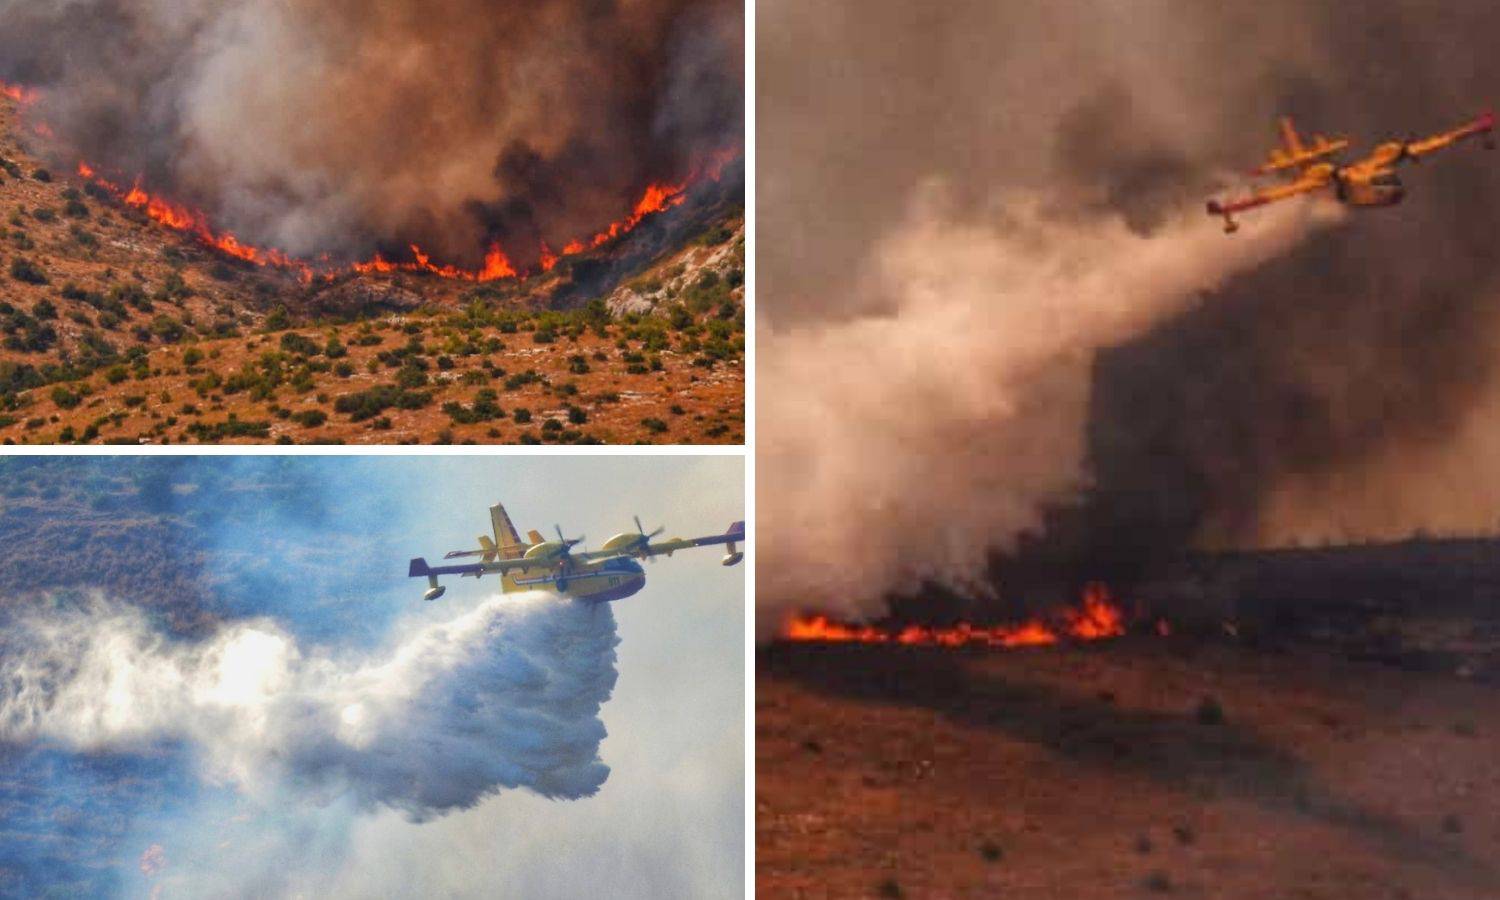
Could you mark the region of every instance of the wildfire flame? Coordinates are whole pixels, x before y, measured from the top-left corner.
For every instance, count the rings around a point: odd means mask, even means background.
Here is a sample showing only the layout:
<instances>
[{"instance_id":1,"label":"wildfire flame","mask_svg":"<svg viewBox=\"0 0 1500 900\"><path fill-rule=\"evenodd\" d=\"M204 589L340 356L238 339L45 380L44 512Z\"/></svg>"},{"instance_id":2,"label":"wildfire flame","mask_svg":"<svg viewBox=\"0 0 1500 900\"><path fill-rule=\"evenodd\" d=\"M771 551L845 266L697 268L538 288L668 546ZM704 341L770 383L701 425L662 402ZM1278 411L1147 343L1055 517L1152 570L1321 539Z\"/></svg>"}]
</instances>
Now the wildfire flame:
<instances>
[{"instance_id":1,"label":"wildfire flame","mask_svg":"<svg viewBox=\"0 0 1500 900\"><path fill-rule=\"evenodd\" d=\"M869 625L852 625L840 623L820 615L793 618L786 623L781 634L782 639L795 642L862 643L955 647L980 646L1006 648L1053 645L1063 640L1094 641L1123 636L1126 632L1124 612L1115 601L1106 585L1095 582L1086 586L1079 607L1066 609L1054 619L1034 618L1016 625L980 627L966 623L944 628L910 625L896 632Z\"/></svg>"},{"instance_id":2,"label":"wildfire flame","mask_svg":"<svg viewBox=\"0 0 1500 900\"><path fill-rule=\"evenodd\" d=\"M146 192L137 180L128 191L100 176L94 167L85 162L77 165L78 174L125 204L143 211L149 218L173 230L190 234L207 246L249 263L290 270L297 273L304 281L311 281L317 273L312 265L274 248L260 248L243 242L232 233L215 231L203 213ZM520 272L497 243L490 246L481 269L467 270L451 265L439 265L416 244L410 245L412 260L397 262L378 254L370 260L351 264L347 270L362 274L377 274L403 271L429 274L445 279L487 282L522 277ZM542 272L550 272L563 256L575 255L598 247L629 232L648 216L675 207L685 201L690 181L674 186L651 185L628 217L610 225L586 242L572 240L559 255L544 243L540 246L539 265ZM321 272L327 278L337 277L339 270Z\"/></svg>"},{"instance_id":3,"label":"wildfire flame","mask_svg":"<svg viewBox=\"0 0 1500 900\"><path fill-rule=\"evenodd\" d=\"M129 189L100 175L96 166L82 161L76 166L79 176L167 228L189 234L208 247L245 262L260 266L290 270L309 282L319 275L332 280L345 271L367 274L403 271L430 274L441 278L485 282L521 277L527 273L520 272L496 242L488 248L482 268L475 270L433 263L431 256L415 244L410 246L411 261L392 261L377 253L373 258L341 269L322 257L317 267L275 248L263 248L246 243L230 232L215 230L204 213L145 191L137 178ZM538 264L541 272L551 272L562 258L595 249L633 230L648 217L680 205L687 200L689 187L704 177L718 181L725 166L738 156L738 149L730 146L714 153L681 183L656 183L647 186L629 215L588 238L569 241L558 254L545 243L540 244ZM33 103L38 97L36 90L0 81L0 95L24 106ZM45 123L33 123L33 131L46 138L53 135Z\"/></svg>"},{"instance_id":4,"label":"wildfire flame","mask_svg":"<svg viewBox=\"0 0 1500 900\"><path fill-rule=\"evenodd\" d=\"M0 96L23 106L32 104L39 98L36 91L22 86L10 84L0 80Z\"/></svg>"}]
</instances>

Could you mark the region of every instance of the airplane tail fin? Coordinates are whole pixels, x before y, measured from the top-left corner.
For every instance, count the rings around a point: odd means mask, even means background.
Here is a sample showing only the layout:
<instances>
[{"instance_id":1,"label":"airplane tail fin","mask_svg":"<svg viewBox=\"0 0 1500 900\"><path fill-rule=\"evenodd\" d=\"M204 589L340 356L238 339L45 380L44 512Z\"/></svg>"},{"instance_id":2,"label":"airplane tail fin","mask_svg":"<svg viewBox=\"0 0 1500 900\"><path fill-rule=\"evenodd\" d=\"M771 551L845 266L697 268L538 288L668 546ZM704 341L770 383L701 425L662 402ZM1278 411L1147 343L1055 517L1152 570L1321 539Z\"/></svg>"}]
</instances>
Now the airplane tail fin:
<instances>
[{"instance_id":1,"label":"airplane tail fin","mask_svg":"<svg viewBox=\"0 0 1500 900\"><path fill-rule=\"evenodd\" d=\"M490 508L494 538L494 547L498 549L499 557L503 559L512 559L522 556L525 548L522 544L518 533L502 504L496 504ZM487 552L492 547L486 546Z\"/></svg>"},{"instance_id":2,"label":"airplane tail fin","mask_svg":"<svg viewBox=\"0 0 1500 900\"><path fill-rule=\"evenodd\" d=\"M1301 156L1305 153L1305 149L1297 132L1291 116L1282 116L1280 120L1280 126L1284 147L1289 156L1296 158Z\"/></svg>"}]
</instances>

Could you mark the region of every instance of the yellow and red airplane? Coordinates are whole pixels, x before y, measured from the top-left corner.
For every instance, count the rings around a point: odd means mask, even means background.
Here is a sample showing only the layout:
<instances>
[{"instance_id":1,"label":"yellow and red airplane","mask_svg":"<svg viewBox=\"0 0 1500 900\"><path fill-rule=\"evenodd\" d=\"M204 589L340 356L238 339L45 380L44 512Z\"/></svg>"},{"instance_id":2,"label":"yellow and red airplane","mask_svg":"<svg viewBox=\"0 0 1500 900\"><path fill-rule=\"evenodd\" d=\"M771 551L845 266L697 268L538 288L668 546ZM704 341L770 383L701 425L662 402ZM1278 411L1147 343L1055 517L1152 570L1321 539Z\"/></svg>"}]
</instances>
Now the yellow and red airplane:
<instances>
[{"instance_id":1,"label":"yellow and red airplane","mask_svg":"<svg viewBox=\"0 0 1500 900\"><path fill-rule=\"evenodd\" d=\"M444 558L481 557L478 563L430 567L423 557L410 560L409 577L427 577L429 586L422 599L430 602L444 595L446 588L437 582L440 574L479 578L486 574L499 574L503 593L537 590L549 591L596 603L619 600L639 592L645 585L645 572L637 560L671 555L679 550L712 545L726 545L726 553L720 564L733 567L745 558L736 545L745 539L744 522L734 522L724 534L687 539L677 537L655 543L651 542L664 531L663 527L647 534L636 516L636 531L620 533L610 538L599 551L575 553L571 551L583 538L565 539L559 526L556 541L546 539L533 529L523 542L502 504L490 508L493 536L480 535L478 550L450 551Z\"/></svg>"},{"instance_id":2,"label":"yellow and red airplane","mask_svg":"<svg viewBox=\"0 0 1500 900\"><path fill-rule=\"evenodd\" d=\"M1208 214L1223 217L1226 234L1239 229L1234 214L1278 201L1331 188L1337 201L1355 207L1378 207L1399 204L1406 190L1395 168L1402 163L1419 161L1426 156L1471 137L1482 136L1485 148L1494 149L1495 113L1488 112L1478 118L1449 131L1420 140L1390 141L1378 145L1365 158L1346 164L1339 164L1331 159L1351 145L1347 138L1329 139L1319 134L1307 145L1300 139L1290 118L1281 118L1282 146L1271 151L1267 162L1251 171L1251 176L1270 175L1291 176L1291 181L1227 202L1210 200L1207 205Z\"/></svg>"}]
</instances>

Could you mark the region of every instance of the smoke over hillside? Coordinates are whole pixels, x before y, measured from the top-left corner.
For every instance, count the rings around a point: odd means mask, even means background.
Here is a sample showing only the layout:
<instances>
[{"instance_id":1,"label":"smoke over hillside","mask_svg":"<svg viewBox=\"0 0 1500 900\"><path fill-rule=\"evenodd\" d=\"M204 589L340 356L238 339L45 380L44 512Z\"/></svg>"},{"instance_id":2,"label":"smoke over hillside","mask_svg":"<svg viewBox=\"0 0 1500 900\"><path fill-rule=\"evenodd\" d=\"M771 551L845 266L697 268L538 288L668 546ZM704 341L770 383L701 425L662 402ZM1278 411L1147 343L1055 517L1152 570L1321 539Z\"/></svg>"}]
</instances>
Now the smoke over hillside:
<instances>
[{"instance_id":1,"label":"smoke over hillside","mask_svg":"<svg viewBox=\"0 0 1500 900\"><path fill-rule=\"evenodd\" d=\"M473 268L495 242L519 265L533 265L545 244L554 251L621 218L649 184L683 182L718 152L741 144L743 37L738 3L677 0L634 2L463 0L369 4L342 0L71 0L61 3L0 0L0 77L41 89L37 113L50 123L63 150L120 179L142 175L147 188L206 211L219 226L301 257L367 258L373 251L418 243L429 253Z\"/></svg>"},{"instance_id":2,"label":"smoke over hillside","mask_svg":"<svg viewBox=\"0 0 1500 900\"><path fill-rule=\"evenodd\" d=\"M164 637L138 609L99 602L85 608L24 614L5 632L0 659L0 743L43 741L88 753L139 750L161 742L187 741L208 776L256 794L284 787L323 803L350 794L362 806L390 806L417 820L468 807L498 790L523 788L550 798L573 799L595 794L610 772L597 753L606 732L598 714L615 686L616 623L608 605L586 605L545 594L497 596L449 620L408 629L386 652L355 660L302 651L295 639L267 619L227 623L203 641L181 642Z\"/></svg>"},{"instance_id":3,"label":"smoke over hillside","mask_svg":"<svg viewBox=\"0 0 1500 900\"><path fill-rule=\"evenodd\" d=\"M762 385L762 521L787 543L763 546L763 585L796 572L846 568L830 547L857 547L872 581L853 587L867 598L924 576L982 577L987 547L1007 548L1051 506L1076 505L1088 547L1127 545L1149 555L1196 542L1223 544L1493 526L1500 489L1484 459L1495 442L1496 263L1492 248L1500 189L1495 158L1465 147L1408 170L1405 206L1351 216L1345 226L1278 240L1275 217L1258 214L1231 240L1202 214L1202 200L1228 189L1217 173L1244 170L1272 144L1276 114L1293 114L1305 131L1349 135L1358 148L1457 125L1500 99L1500 65L1489 48L1500 14L1491 4L1262 4L1241 9L1167 0L1124 5L1076 0L1062 4L762 4L760 211L763 234L759 287L763 358L774 366ZM1073 383L1046 389L1011 347L1028 334L994 309L1042 309ZM773 382L776 362L815 332L848 348L837 366ZM1176 246L1197 265L1160 294L1133 273L1155 246ZM1099 330L1090 294L1076 286L1091 276L1120 303L1156 311L1127 328ZM952 201L937 227L911 223L909 198L934 176L949 185ZM825 505L777 495L781 480L813 485L843 465L858 473ZM1033 234L1004 209L1015 195L1034 197L1063 226ZM1051 282L1015 278L995 256L1043 271L1059 257L1077 263ZM789 575L773 603L818 605L829 598ZM892 248L920 239L902 258L922 261L923 289L892 268ZM1113 229L1116 250L1103 262L1081 248ZM989 232L985 250L954 251L957 234ZM1037 301L1017 303L1021 284L1041 287ZM843 433L836 443L803 434Z\"/></svg>"}]
</instances>

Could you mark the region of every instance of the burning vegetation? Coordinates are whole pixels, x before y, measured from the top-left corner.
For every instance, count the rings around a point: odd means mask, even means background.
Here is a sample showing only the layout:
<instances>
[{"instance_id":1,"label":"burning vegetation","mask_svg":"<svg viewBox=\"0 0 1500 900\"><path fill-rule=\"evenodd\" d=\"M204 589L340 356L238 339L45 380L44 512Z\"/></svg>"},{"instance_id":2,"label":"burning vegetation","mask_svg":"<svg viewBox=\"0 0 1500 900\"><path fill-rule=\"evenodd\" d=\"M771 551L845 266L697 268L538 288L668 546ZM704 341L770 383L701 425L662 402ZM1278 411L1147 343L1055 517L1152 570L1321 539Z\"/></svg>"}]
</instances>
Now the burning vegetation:
<instances>
[{"instance_id":1,"label":"burning vegetation","mask_svg":"<svg viewBox=\"0 0 1500 900\"><path fill-rule=\"evenodd\" d=\"M784 625L779 638L789 642L892 644L914 646L1009 648L1052 645L1064 641L1095 641L1123 636L1127 630L1127 617L1104 583L1093 582L1086 586L1078 607L1060 609L1055 615L1031 618L1014 625L980 626L962 622L949 627L908 624L898 628L841 623L822 615L793 616Z\"/></svg>"},{"instance_id":2,"label":"burning vegetation","mask_svg":"<svg viewBox=\"0 0 1500 900\"><path fill-rule=\"evenodd\" d=\"M82 160L91 181L168 225L247 263L291 269L304 278L345 272L413 272L484 283L551 271L561 258L603 247L652 215L685 204L701 182L714 180L743 144L743 10L731 0L647 0L629 5L557 0L518 4L496 0L459 0L439 8L412 0L367 7L310 0L208 0L188 10L137 0L87 0L70 8L0 7L0 77L7 78L6 96L26 105L28 126L46 128L48 161L71 170Z\"/></svg>"},{"instance_id":3,"label":"burning vegetation","mask_svg":"<svg viewBox=\"0 0 1500 900\"><path fill-rule=\"evenodd\" d=\"M392 262L379 253L369 260L338 267L325 257L315 263L297 259L277 249L250 246L228 231L215 231L204 213L146 192L137 177L129 189L99 175L94 167L82 161L77 166L78 177L123 204L139 210L159 224L176 231L187 233L209 248L246 263L290 271L307 283L317 278L333 280L346 273L375 274L406 272L432 275L440 278L481 283L520 278L533 273L518 271L498 243L491 243L480 269L469 270L450 264L438 264L416 244L409 245L410 260ZM577 255L600 247L631 232L649 216L678 207L687 200L690 187L700 181L697 174L678 184L655 184L648 186L629 214L586 240L570 240L557 255L543 242L538 251L537 272L552 272L561 257ZM717 182L726 164L738 154L727 150L717 156L704 175Z\"/></svg>"},{"instance_id":4,"label":"burning vegetation","mask_svg":"<svg viewBox=\"0 0 1500 900\"><path fill-rule=\"evenodd\" d=\"M525 269L500 249L468 269L441 260L421 243L364 267L254 245L207 212L146 187L154 178L120 178L86 163L67 179L30 151L55 145L33 137L38 94L11 88L0 103L0 439L7 443L275 442L280 443L718 443L743 441L744 242L738 156L713 156L691 177L636 196L610 228L585 230Z\"/></svg>"}]
</instances>

